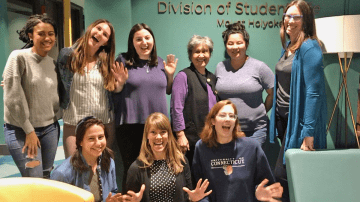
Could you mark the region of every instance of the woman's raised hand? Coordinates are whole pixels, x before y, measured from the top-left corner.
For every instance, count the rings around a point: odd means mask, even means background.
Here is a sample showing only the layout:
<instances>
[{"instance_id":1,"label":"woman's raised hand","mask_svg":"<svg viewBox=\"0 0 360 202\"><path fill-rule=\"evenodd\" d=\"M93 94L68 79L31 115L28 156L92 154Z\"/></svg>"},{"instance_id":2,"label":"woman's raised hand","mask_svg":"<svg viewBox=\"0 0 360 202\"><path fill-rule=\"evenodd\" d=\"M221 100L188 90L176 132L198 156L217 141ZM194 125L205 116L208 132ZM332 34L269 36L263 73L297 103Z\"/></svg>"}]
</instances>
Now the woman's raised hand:
<instances>
[{"instance_id":1,"label":"woman's raised hand","mask_svg":"<svg viewBox=\"0 0 360 202\"><path fill-rule=\"evenodd\" d=\"M167 62L163 61L164 65L164 67L165 71L168 76L173 76L175 72L178 60L179 59L175 59L175 55L171 54L170 54L168 55L167 56Z\"/></svg>"},{"instance_id":2,"label":"woman's raised hand","mask_svg":"<svg viewBox=\"0 0 360 202\"><path fill-rule=\"evenodd\" d=\"M256 198L260 201L269 201L271 202L280 201L275 198L280 198L282 197L283 189L279 182L278 182L266 187L265 186L269 181L268 179L264 179L258 186L255 192L255 194Z\"/></svg>"},{"instance_id":3,"label":"woman's raised hand","mask_svg":"<svg viewBox=\"0 0 360 202\"><path fill-rule=\"evenodd\" d=\"M120 64L116 61L113 65L112 69L111 70L116 80L116 83L115 92L119 92L121 91L123 86L127 80L128 78L128 72L127 67L126 69L121 61Z\"/></svg>"},{"instance_id":4,"label":"woman's raised hand","mask_svg":"<svg viewBox=\"0 0 360 202\"><path fill-rule=\"evenodd\" d=\"M205 193L206 190L209 185L209 181L206 179L201 185L202 179L199 179L199 180L195 189L194 190L190 190L186 187L183 187L183 190L188 193L189 197L191 201L198 201L212 193L212 190L209 191Z\"/></svg>"}]
</instances>

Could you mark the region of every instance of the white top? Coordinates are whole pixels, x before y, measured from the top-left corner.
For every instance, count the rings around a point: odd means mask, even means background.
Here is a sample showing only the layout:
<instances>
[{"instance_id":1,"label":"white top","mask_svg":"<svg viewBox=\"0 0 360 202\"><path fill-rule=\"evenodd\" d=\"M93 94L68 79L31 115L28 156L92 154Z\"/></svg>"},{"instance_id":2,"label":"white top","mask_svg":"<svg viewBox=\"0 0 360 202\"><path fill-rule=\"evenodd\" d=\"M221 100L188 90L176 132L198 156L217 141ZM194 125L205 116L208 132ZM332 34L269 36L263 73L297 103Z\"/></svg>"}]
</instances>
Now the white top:
<instances>
[{"instance_id":1,"label":"white top","mask_svg":"<svg viewBox=\"0 0 360 202\"><path fill-rule=\"evenodd\" d=\"M85 66L85 71L84 76L78 73L74 73L73 79L70 90L70 100L69 107L64 110L63 119L64 123L72 125L76 125L81 119L87 116L94 116L99 119L105 124L110 123L113 119L113 113L109 111L107 91L104 87L104 79L99 70L98 64L96 64L89 72Z\"/></svg>"}]
</instances>

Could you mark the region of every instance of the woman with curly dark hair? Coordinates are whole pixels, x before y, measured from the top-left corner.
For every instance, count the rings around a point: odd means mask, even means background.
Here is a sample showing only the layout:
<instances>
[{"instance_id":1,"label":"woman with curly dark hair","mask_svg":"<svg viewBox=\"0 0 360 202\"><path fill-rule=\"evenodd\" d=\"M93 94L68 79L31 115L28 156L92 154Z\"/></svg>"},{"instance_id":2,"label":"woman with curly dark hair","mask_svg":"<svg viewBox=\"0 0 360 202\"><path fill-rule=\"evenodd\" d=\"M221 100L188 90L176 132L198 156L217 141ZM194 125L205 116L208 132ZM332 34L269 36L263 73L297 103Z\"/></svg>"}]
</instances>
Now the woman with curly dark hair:
<instances>
[{"instance_id":1,"label":"woman with curly dark hair","mask_svg":"<svg viewBox=\"0 0 360 202\"><path fill-rule=\"evenodd\" d=\"M57 120L60 118L59 111L59 96L57 90L58 83L55 69L54 60L47 54L55 44L57 31L56 26L52 19L44 15L32 15L19 33L20 39L26 43L24 49L12 51L8 59L3 73L4 87L4 136L10 152L23 177L41 177L48 178L54 162L60 129L59 125Z\"/></svg>"},{"instance_id":2,"label":"woman with curly dark hair","mask_svg":"<svg viewBox=\"0 0 360 202\"><path fill-rule=\"evenodd\" d=\"M268 119L266 112L271 109L273 96L274 75L270 68L263 62L246 55L246 51L249 45L249 35L244 26L239 22L228 25L226 30L222 34L223 39L227 54L229 55L230 59L218 63L215 73L217 78L216 89L221 100L231 100L241 112L238 118L242 127L242 130L246 136L256 139L262 144L265 142L267 134L267 127ZM264 90L268 93L264 103L263 100L262 94Z\"/></svg>"}]
</instances>

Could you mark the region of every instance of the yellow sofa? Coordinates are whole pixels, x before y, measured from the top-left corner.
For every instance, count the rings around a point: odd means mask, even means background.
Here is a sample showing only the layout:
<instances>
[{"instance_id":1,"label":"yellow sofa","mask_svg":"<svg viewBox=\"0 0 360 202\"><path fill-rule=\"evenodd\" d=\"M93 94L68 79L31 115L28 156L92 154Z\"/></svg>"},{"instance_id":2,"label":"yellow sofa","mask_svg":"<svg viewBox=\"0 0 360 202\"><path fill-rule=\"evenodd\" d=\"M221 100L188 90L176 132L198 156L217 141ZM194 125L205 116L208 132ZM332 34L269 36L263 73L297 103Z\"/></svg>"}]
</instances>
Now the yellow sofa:
<instances>
[{"instance_id":1,"label":"yellow sofa","mask_svg":"<svg viewBox=\"0 0 360 202\"><path fill-rule=\"evenodd\" d=\"M61 202L94 202L94 195L90 192L72 185L57 181L39 178L21 177L17 177L15 178L4 178L0 179L0 202Z\"/></svg>"}]
</instances>

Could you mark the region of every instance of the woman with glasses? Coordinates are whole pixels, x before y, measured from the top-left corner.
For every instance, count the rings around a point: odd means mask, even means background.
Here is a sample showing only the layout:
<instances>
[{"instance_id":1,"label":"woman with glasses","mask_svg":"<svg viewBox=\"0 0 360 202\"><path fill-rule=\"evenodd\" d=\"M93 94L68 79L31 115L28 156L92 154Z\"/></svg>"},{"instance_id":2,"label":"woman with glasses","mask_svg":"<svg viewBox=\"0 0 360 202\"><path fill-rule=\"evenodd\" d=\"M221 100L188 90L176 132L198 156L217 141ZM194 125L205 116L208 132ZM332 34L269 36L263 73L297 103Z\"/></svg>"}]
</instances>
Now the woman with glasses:
<instances>
[{"instance_id":1,"label":"woman with glasses","mask_svg":"<svg viewBox=\"0 0 360 202\"><path fill-rule=\"evenodd\" d=\"M260 145L253 138L244 137L243 132L239 132L238 128L240 127L237 117L237 110L235 105L229 100L223 100L214 105L206 118L204 128L200 136L201 140L196 143L192 168L195 180L204 179L209 179L209 188L213 192L202 200L211 202L220 201L247 201L251 202L256 201L255 198L260 201L273 201L277 198L281 198L282 188L280 184L276 183L273 176L266 157Z\"/></svg>"},{"instance_id":2,"label":"woman with glasses","mask_svg":"<svg viewBox=\"0 0 360 202\"><path fill-rule=\"evenodd\" d=\"M242 127L242 130L246 136L256 139L262 144L265 142L267 134L267 127L268 119L266 112L271 109L273 96L274 75L270 68L263 62L246 55L246 51L249 45L249 35L244 26L239 22L228 25L226 30L222 34L223 39L227 54L229 55L230 59L218 63L215 73L217 78L216 89L221 100L230 99L242 112L238 118ZM264 103L263 100L262 94L264 90L268 93Z\"/></svg>"},{"instance_id":3,"label":"woman with glasses","mask_svg":"<svg viewBox=\"0 0 360 202\"><path fill-rule=\"evenodd\" d=\"M284 188L284 192L283 201L289 201L286 170L284 155L285 151L290 148L300 148L305 151L311 151L326 148L326 118L327 112L322 53L316 33L315 27L314 12L307 2L300 0L296 0L289 3L284 12L283 22L280 33L283 48L280 59L276 65L276 74L275 87L276 91L273 102L273 110L271 115L270 130L270 141L274 142L275 134L282 141L282 145L276 165L275 172L275 176Z\"/></svg>"}]
</instances>

